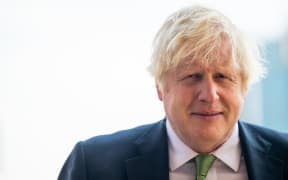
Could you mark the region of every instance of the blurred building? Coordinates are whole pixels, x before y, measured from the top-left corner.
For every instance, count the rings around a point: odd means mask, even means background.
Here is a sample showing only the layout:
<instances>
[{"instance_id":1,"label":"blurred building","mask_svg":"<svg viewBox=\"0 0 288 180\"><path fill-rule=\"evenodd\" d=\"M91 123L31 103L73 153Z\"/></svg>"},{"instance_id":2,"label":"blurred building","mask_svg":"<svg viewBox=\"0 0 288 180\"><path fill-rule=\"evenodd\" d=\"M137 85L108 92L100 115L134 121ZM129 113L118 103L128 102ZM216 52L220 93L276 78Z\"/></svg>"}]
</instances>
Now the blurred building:
<instances>
[{"instance_id":1,"label":"blurred building","mask_svg":"<svg viewBox=\"0 0 288 180\"><path fill-rule=\"evenodd\" d=\"M266 40L264 44L264 55L267 62L268 74L266 78L259 83L254 85L251 89L247 97L246 103L241 118L248 121L263 125L267 127L284 131L288 131L288 32L283 36L277 38Z\"/></svg>"}]
</instances>

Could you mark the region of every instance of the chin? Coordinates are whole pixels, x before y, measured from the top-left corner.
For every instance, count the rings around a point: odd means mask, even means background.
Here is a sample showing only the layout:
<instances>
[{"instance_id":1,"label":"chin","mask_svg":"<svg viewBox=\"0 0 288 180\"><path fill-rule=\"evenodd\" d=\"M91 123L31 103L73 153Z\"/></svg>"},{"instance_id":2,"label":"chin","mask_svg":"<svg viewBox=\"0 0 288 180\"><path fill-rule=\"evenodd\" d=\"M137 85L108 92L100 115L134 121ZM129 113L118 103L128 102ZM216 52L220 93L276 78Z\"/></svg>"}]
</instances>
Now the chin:
<instances>
[{"instance_id":1,"label":"chin","mask_svg":"<svg viewBox=\"0 0 288 180\"><path fill-rule=\"evenodd\" d=\"M201 131L203 132L199 132L199 139L203 140L201 141L210 142L212 144L222 143L226 138L225 135L218 132L212 131L203 131L205 132Z\"/></svg>"}]
</instances>

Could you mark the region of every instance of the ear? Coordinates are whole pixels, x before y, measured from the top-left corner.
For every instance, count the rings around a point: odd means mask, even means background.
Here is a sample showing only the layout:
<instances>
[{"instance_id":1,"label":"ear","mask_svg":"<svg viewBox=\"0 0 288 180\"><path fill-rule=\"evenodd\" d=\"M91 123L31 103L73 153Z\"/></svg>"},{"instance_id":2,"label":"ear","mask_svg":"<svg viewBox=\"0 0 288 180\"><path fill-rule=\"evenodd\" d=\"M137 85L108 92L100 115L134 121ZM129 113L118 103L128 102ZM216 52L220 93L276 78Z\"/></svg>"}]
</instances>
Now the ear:
<instances>
[{"instance_id":1,"label":"ear","mask_svg":"<svg viewBox=\"0 0 288 180\"><path fill-rule=\"evenodd\" d=\"M248 91L249 90L246 89L242 90L241 94L242 93L241 95L243 105L245 103Z\"/></svg>"},{"instance_id":2,"label":"ear","mask_svg":"<svg viewBox=\"0 0 288 180\"><path fill-rule=\"evenodd\" d=\"M247 95L249 90L250 89L246 88L242 90L242 94L243 100L246 100Z\"/></svg>"},{"instance_id":3,"label":"ear","mask_svg":"<svg viewBox=\"0 0 288 180\"><path fill-rule=\"evenodd\" d=\"M158 84L156 84L157 93L158 97L158 98L161 102L163 99L163 94L162 90L163 88Z\"/></svg>"}]
</instances>

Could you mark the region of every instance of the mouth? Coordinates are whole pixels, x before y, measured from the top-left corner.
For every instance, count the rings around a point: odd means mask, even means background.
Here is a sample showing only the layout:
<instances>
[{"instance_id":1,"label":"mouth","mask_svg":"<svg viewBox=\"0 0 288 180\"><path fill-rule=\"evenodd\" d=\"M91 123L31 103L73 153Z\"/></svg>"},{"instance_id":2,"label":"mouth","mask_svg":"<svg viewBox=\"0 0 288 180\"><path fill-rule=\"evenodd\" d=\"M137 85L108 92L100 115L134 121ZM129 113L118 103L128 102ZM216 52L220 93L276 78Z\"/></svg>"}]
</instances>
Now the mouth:
<instances>
[{"instance_id":1,"label":"mouth","mask_svg":"<svg viewBox=\"0 0 288 180\"><path fill-rule=\"evenodd\" d=\"M198 118L210 120L216 119L220 117L221 115L222 117L224 113L222 112L192 112L191 115L194 116L198 117Z\"/></svg>"}]
</instances>

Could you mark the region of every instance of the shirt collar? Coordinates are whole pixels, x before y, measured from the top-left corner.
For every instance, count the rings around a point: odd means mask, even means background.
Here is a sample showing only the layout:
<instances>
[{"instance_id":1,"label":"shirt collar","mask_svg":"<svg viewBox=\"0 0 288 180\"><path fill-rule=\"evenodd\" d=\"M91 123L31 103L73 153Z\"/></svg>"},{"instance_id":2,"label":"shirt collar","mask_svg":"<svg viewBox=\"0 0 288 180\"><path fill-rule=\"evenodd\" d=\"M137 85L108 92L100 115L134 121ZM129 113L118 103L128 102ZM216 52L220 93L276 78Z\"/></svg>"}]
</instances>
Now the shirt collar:
<instances>
[{"instance_id":1,"label":"shirt collar","mask_svg":"<svg viewBox=\"0 0 288 180\"><path fill-rule=\"evenodd\" d=\"M241 148L239 134L238 123L235 123L232 133L230 136L222 146L221 146L212 153L214 155L232 169L236 172L238 171L240 167L241 157Z\"/></svg>"},{"instance_id":2,"label":"shirt collar","mask_svg":"<svg viewBox=\"0 0 288 180\"><path fill-rule=\"evenodd\" d=\"M166 122L166 126L168 138L169 154L169 166L171 171L175 170L192 159L198 155L198 153L194 151L184 143L182 141L177 135L171 126L171 125L168 119ZM236 123L230 136L223 145L221 145L218 149L211 153L215 156L225 164L236 172L239 170L241 157L241 152L240 141L239 136L238 123Z\"/></svg>"}]
</instances>

